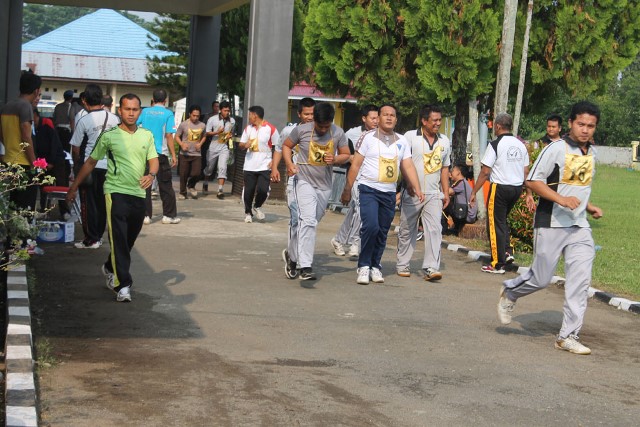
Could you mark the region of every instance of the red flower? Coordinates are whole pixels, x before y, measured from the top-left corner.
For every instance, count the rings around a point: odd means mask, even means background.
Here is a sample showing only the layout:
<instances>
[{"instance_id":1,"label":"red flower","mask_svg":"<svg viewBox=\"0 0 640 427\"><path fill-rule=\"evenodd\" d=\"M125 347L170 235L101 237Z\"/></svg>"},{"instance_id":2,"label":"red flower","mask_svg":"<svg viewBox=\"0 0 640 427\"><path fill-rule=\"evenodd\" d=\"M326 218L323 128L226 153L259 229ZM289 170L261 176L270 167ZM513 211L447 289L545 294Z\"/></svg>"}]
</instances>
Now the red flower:
<instances>
[{"instance_id":1,"label":"red flower","mask_svg":"<svg viewBox=\"0 0 640 427\"><path fill-rule=\"evenodd\" d=\"M46 169L47 165L47 162L45 158L38 158L33 162L33 166L40 169Z\"/></svg>"}]
</instances>

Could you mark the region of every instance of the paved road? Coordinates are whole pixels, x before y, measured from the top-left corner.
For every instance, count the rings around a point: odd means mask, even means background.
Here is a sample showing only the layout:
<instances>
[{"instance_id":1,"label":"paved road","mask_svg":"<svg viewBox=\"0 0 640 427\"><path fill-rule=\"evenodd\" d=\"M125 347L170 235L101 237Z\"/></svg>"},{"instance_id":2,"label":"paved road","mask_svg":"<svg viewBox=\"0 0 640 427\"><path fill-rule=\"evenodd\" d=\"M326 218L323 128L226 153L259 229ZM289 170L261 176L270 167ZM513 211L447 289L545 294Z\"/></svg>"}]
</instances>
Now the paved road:
<instances>
[{"instance_id":1,"label":"paved road","mask_svg":"<svg viewBox=\"0 0 640 427\"><path fill-rule=\"evenodd\" d=\"M454 253L443 252L445 278L439 283L426 283L418 277L402 278L389 274L384 285L356 286L354 262L331 254L328 241L344 217L328 212L320 226L316 262L319 279L312 290L284 277L280 254L286 242L287 211L285 205L268 205L266 223L243 224L243 211L237 197L221 201L211 197L179 202L182 225L146 225L135 249L133 303L119 305L105 287L98 268L108 250L80 251L67 246L49 246L47 254L34 262L36 281L32 302L37 319L36 341L47 341L59 364L40 370L39 381L43 425L63 426L173 426L299 426L554 425L638 425L640 367L638 317L591 300L582 339L593 348L592 356L576 356L553 349L553 340L561 322L562 290L549 289L520 301L512 324L505 328L497 322L495 313L500 277L480 273L478 264ZM393 272L394 238L383 258L385 273Z\"/></svg>"}]
</instances>

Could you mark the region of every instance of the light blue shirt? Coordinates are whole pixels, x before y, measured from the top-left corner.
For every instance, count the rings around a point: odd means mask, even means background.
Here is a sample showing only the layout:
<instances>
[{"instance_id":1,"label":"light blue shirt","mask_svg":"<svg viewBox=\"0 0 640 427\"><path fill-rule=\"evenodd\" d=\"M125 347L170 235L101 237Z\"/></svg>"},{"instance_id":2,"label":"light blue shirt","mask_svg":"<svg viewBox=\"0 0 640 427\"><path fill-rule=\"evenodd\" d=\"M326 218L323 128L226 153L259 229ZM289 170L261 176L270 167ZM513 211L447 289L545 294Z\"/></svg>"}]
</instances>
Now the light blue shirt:
<instances>
[{"instance_id":1,"label":"light blue shirt","mask_svg":"<svg viewBox=\"0 0 640 427\"><path fill-rule=\"evenodd\" d=\"M165 134L168 133L174 134L176 131L173 113L162 105L156 105L145 109L144 108L136 124L152 132L154 138L154 142L157 153L167 155L170 154L165 141Z\"/></svg>"}]
</instances>

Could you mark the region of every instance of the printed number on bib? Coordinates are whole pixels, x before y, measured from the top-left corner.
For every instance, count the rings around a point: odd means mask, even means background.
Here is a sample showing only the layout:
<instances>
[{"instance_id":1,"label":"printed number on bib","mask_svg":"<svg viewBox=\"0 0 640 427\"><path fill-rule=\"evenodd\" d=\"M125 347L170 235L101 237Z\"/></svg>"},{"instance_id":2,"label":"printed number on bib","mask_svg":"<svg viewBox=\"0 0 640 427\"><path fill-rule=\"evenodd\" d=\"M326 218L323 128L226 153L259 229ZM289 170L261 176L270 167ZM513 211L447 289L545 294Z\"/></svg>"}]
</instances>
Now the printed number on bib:
<instances>
[{"instance_id":1,"label":"printed number on bib","mask_svg":"<svg viewBox=\"0 0 640 427\"><path fill-rule=\"evenodd\" d=\"M249 143L250 141L250 151L256 152L259 151L258 139L257 137L255 138L250 138Z\"/></svg>"},{"instance_id":2,"label":"printed number on bib","mask_svg":"<svg viewBox=\"0 0 640 427\"><path fill-rule=\"evenodd\" d=\"M315 142L311 139L309 147L308 161L309 165L316 166L327 166L325 159L325 154L334 154L334 144L332 139L325 145L320 145Z\"/></svg>"},{"instance_id":3,"label":"printed number on bib","mask_svg":"<svg viewBox=\"0 0 640 427\"><path fill-rule=\"evenodd\" d=\"M442 169L442 155L443 147L437 145L431 153L423 153L424 171L425 174L431 174L438 171Z\"/></svg>"},{"instance_id":4,"label":"printed number on bib","mask_svg":"<svg viewBox=\"0 0 640 427\"><path fill-rule=\"evenodd\" d=\"M570 185L583 186L587 186L591 184L593 172L593 155L581 155L565 153L565 164L561 183Z\"/></svg>"},{"instance_id":5,"label":"printed number on bib","mask_svg":"<svg viewBox=\"0 0 640 427\"><path fill-rule=\"evenodd\" d=\"M398 166L397 157L393 158L389 158L379 157L379 174L378 181L384 183L393 183L397 182L398 176Z\"/></svg>"}]
</instances>

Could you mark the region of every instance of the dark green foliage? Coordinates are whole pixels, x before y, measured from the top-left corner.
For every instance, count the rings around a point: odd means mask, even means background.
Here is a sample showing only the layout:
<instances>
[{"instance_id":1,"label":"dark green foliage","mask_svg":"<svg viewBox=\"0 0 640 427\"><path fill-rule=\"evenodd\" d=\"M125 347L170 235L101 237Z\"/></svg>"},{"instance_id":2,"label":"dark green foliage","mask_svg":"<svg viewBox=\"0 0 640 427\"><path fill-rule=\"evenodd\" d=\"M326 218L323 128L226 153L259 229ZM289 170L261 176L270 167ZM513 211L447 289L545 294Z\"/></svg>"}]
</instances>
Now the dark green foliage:
<instances>
[{"instance_id":1,"label":"dark green foliage","mask_svg":"<svg viewBox=\"0 0 640 427\"><path fill-rule=\"evenodd\" d=\"M94 12L97 9L83 7L59 6L35 4L25 4L23 11L23 42L27 42L52 31L87 14Z\"/></svg>"}]
</instances>

